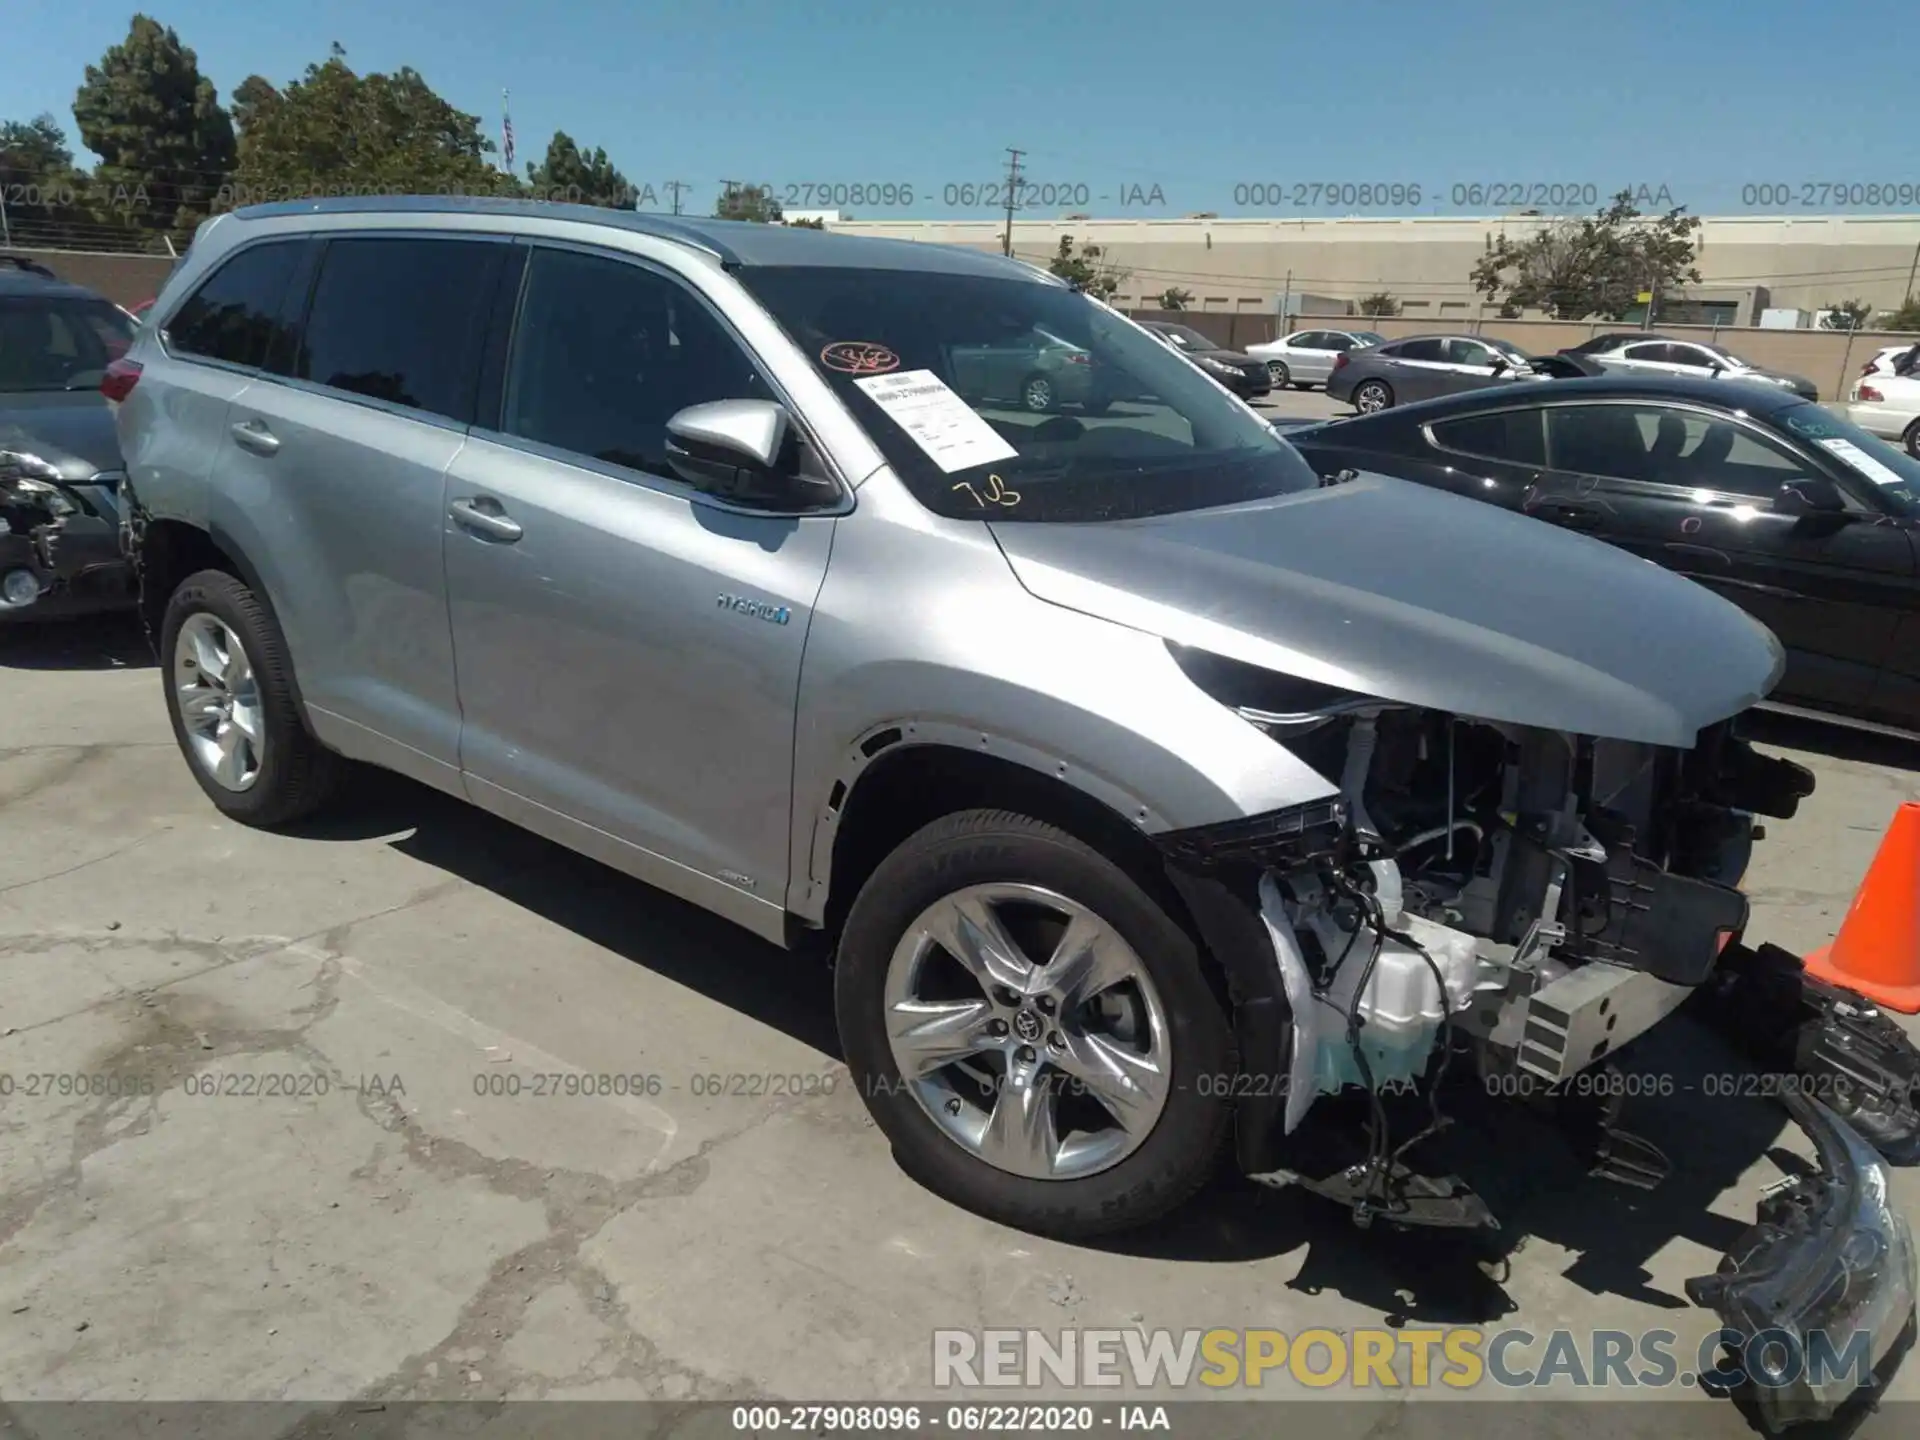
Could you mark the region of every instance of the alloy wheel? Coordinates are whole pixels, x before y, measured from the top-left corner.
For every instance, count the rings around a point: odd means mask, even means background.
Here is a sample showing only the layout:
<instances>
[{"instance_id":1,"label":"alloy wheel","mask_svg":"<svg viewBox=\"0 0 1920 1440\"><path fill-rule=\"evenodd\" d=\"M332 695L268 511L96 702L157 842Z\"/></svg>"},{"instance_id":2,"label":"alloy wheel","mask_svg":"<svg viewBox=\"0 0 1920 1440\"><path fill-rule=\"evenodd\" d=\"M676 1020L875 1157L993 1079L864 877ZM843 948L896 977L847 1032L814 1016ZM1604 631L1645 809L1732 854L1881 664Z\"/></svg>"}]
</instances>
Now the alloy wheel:
<instances>
[{"instance_id":1,"label":"alloy wheel","mask_svg":"<svg viewBox=\"0 0 1920 1440\"><path fill-rule=\"evenodd\" d=\"M1022 396L1023 403L1029 411L1039 412L1051 409L1053 404L1053 391L1050 381L1042 377L1032 377L1024 384Z\"/></svg>"},{"instance_id":2,"label":"alloy wheel","mask_svg":"<svg viewBox=\"0 0 1920 1440\"><path fill-rule=\"evenodd\" d=\"M1387 394L1383 386L1374 381L1362 385L1355 396L1355 407L1363 413L1375 413L1387 407Z\"/></svg>"},{"instance_id":3,"label":"alloy wheel","mask_svg":"<svg viewBox=\"0 0 1920 1440\"><path fill-rule=\"evenodd\" d=\"M968 1153L1004 1171L1034 1179L1072 1180L1108 1169L1139 1148L1157 1124L1171 1089L1171 1040L1163 1004L1140 957L1112 926L1080 902L1037 885L1000 883L967 887L935 901L910 924L890 959L883 999L891 1055L906 1087L939 1129Z\"/></svg>"},{"instance_id":4,"label":"alloy wheel","mask_svg":"<svg viewBox=\"0 0 1920 1440\"><path fill-rule=\"evenodd\" d=\"M212 782L229 791L244 792L258 780L265 758L265 727L259 687L251 664L237 635L225 622L207 611L191 614L180 627L173 651L173 681L190 759Z\"/></svg>"}]
</instances>

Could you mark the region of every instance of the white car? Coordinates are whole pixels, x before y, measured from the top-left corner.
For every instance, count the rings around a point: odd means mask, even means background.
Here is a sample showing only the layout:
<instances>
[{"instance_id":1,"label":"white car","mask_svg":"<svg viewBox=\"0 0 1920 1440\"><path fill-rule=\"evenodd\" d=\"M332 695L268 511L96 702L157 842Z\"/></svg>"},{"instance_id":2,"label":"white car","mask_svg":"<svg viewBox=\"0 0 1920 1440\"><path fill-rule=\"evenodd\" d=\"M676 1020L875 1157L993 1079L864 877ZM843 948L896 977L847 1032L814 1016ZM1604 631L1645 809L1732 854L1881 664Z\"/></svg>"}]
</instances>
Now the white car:
<instances>
[{"instance_id":1,"label":"white car","mask_svg":"<svg viewBox=\"0 0 1920 1440\"><path fill-rule=\"evenodd\" d=\"M1920 459L1920 367L1905 375L1881 374L1864 376L1854 384L1848 398L1846 419L1877 437L1900 440L1909 453Z\"/></svg>"},{"instance_id":2,"label":"white car","mask_svg":"<svg viewBox=\"0 0 1920 1440\"><path fill-rule=\"evenodd\" d=\"M1883 348L1866 364L1861 373L1862 377L1879 375L1896 376L1910 375L1920 369L1920 343L1908 343Z\"/></svg>"},{"instance_id":3,"label":"white car","mask_svg":"<svg viewBox=\"0 0 1920 1440\"><path fill-rule=\"evenodd\" d=\"M1291 386L1303 388L1326 383L1340 355L1384 343L1386 337L1371 331L1300 330L1267 343L1249 346L1244 353L1267 363L1272 383L1276 389Z\"/></svg>"},{"instance_id":4,"label":"white car","mask_svg":"<svg viewBox=\"0 0 1920 1440\"><path fill-rule=\"evenodd\" d=\"M1583 355L1613 373L1654 376L1665 374L1695 378L1721 378L1755 381L1786 387L1810 401L1818 401L1817 387L1809 379L1756 365L1719 347L1702 341L1678 340L1655 334L1624 335L1600 336L1567 352Z\"/></svg>"}]
</instances>

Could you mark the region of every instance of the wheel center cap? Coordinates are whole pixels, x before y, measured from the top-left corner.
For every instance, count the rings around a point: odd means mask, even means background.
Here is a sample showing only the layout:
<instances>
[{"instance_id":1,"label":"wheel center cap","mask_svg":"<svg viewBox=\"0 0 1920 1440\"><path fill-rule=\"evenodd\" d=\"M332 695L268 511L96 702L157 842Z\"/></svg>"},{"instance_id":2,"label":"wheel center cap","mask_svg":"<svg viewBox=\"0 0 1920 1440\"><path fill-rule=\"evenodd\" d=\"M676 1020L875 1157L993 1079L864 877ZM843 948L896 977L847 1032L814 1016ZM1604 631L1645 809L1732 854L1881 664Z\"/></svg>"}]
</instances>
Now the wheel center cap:
<instances>
[{"instance_id":1,"label":"wheel center cap","mask_svg":"<svg viewBox=\"0 0 1920 1440\"><path fill-rule=\"evenodd\" d=\"M1013 1033L1021 1042L1030 1043L1038 1041L1044 1032L1044 1022L1037 1012L1029 1008L1022 1008L1015 1016L1012 1022Z\"/></svg>"}]
</instances>

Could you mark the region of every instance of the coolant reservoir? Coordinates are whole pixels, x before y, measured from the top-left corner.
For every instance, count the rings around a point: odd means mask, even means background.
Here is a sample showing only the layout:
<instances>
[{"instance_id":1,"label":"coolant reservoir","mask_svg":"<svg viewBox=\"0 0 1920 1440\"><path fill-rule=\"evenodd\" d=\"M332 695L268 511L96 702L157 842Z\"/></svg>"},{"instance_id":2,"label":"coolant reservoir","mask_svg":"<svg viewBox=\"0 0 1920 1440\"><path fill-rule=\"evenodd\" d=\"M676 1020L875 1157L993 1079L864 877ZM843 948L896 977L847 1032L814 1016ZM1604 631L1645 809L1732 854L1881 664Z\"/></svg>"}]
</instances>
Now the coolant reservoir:
<instances>
[{"instance_id":1,"label":"coolant reservoir","mask_svg":"<svg viewBox=\"0 0 1920 1440\"><path fill-rule=\"evenodd\" d=\"M1387 1082L1412 1080L1423 1074L1446 1013L1464 1010L1472 1003L1479 973L1474 936L1405 912L1392 925L1415 940L1432 957L1432 967L1417 949L1387 935L1360 1000L1360 1039L1375 1088ZM1327 957L1347 956L1325 993L1316 1002L1318 1039L1315 1077L1319 1091L1330 1093L1348 1084L1365 1083L1347 1039L1345 1022L1374 937L1366 926L1355 937L1323 910L1306 918ZM1436 966L1446 986L1444 995L1433 973Z\"/></svg>"}]
</instances>

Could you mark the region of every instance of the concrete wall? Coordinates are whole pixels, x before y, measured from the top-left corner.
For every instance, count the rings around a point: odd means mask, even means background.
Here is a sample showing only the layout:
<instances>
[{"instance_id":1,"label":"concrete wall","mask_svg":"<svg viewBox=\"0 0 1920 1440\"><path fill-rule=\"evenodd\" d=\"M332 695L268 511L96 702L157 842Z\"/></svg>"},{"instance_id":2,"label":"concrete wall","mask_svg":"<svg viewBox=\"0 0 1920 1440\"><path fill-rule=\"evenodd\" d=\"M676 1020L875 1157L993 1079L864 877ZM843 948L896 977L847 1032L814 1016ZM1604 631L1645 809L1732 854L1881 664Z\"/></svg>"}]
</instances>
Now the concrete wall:
<instances>
[{"instance_id":1,"label":"concrete wall","mask_svg":"<svg viewBox=\"0 0 1920 1440\"><path fill-rule=\"evenodd\" d=\"M1289 290L1356 300L1383 289L1443 328L1480 314L1487 308L1468 278L1490 237L1503 231L1517 240L1550 221L1544 219L1395 217L1284 220L1232 219L1018 221L1013 228L1015 254L1043 263L1055 255L1061 234L1105 247L1107 258L1128 272L1118 296L1123 305L1151 305L1169 286L1187 289L1198 310L1276 314ZM1791 217L1712 217L1703 219L1698 263L1704 287L1720 291L1768 290L1770 305L1814 310L1838 299L1861 298L1877 306L1896 307L1906 293L1920 237L1920 215ZM1001 249L1002 225L989 221L853 221L832 224L835 231Z\"/></svg>"},{"instance_id":2,"label":"concrete wall","mask_svg":"<svg viewBox=\"0 0 1920 1440\"><path fill-rule=\"evenodd\" d=\"M172 270L174 261L168 257L15 248L5 253L21 255L44 265L62 279L93 289L115 302L130 308L155 296Z\"/></svg>"}]
</instances>

